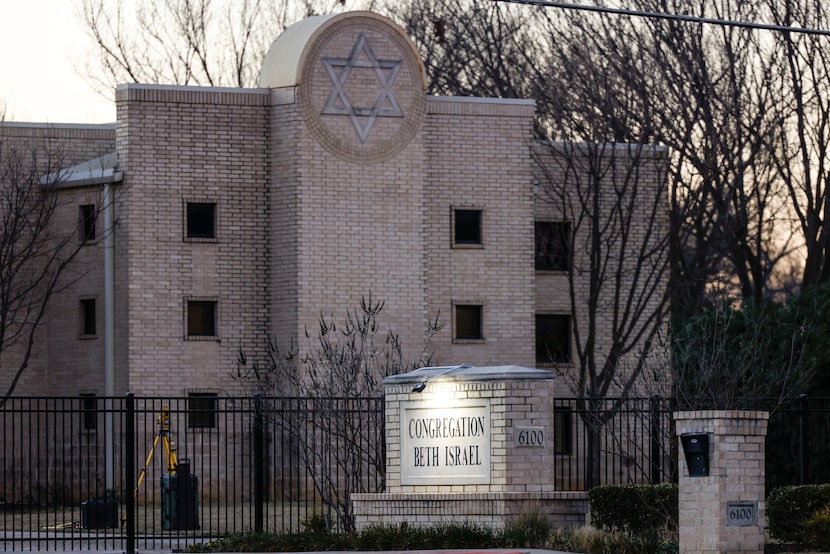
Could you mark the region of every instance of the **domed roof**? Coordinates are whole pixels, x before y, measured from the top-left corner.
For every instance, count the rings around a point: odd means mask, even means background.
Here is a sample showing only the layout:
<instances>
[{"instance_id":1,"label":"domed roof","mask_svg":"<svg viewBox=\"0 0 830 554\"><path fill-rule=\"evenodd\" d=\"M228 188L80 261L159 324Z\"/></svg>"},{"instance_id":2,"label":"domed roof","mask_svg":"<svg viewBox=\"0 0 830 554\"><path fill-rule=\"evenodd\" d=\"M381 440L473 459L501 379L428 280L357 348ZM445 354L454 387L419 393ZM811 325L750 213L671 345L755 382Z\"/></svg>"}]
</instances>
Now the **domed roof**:
<instances>
[{"instance_id":1,"label":"domed roof","mask_svg":"<svg viewBox=\"0 0 830 554\"><path fill-rule=\"evenodd\" d=\"M302 70L308 48L326 28L344 19L359 18L366 18L384 23L401 35L410 47L420 63L420 58L414 45L402 29L386 17L366 11L349 12L309 17L286 28L272 44L263 61L260 75L259 86L263 88L275 88L295 86L302 82ZM426 90L426 79L422 64L420 64L422 87Z\"/></svg>"},{"instance_id":2,"label":"domed roof","mask_svg":"<svg viewBox=\"0 0 830 554\"><path fill-rule=\"evenodd\" d=\"M304 127L324 148L345 160L356 163L379 163L404 150L422 127L426 110L426 81L423 63L413 43L403 30L388 18L366 11L312 17L292 25L274 42L264 60L260 78L260 87L273 89L289 87L293 89L292 102L300 116Z\"/></svg>"}]
</instances>

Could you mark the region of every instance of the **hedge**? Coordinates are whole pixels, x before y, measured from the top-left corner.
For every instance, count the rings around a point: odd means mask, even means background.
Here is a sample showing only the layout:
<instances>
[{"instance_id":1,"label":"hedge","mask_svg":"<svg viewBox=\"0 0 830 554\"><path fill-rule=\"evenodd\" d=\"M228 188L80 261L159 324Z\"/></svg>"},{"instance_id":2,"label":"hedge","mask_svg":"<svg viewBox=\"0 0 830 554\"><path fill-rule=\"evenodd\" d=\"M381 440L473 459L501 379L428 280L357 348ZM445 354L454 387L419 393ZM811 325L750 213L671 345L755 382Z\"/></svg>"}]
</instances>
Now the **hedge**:
<instances>
[{"instance_id":1,"label":"hedge","mask_svg":"<svg viewBox=\"0 0 830 554\"><path fill-rule=\"evenodd\" d=\"M809 523L815 524L816 515L830 507L830 484L817 485L787 486L776 488L770 491L766 503L766 513L770 535L774 538L785 541L809 544L811 539L804 533Z\"/></svg>"},{"instance_id":2,"label":"hedge","mask_svg":"<svg viewBox=\"0 0 830 554\"><path fill-rule=\"evenodd\" d=\"M590 490L588 494L591 522L594 527L613 532L628 532L638 535L664 529L673 532L677 530L678 512L678 485L667 484L658 485L612 485L596 487Z\"/></svg>"}]
</instances>

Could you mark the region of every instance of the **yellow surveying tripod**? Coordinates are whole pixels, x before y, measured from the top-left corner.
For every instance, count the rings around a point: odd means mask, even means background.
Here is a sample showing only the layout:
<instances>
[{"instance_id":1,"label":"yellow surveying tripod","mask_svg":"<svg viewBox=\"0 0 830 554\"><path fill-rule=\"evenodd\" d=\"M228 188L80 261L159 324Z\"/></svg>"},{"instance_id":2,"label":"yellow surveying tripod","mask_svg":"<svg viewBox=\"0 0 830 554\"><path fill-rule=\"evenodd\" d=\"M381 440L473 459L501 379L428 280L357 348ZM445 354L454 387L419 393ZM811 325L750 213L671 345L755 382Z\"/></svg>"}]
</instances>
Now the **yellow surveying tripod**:
<instances>
[{"instance_id":1,"label":"yellow surveying tripod","mask_svg":"<svg viewBox=\"0 0 830 554\"><path fill-rule=\"evenodd\" d=\"M152 461L154 452L160 441L162 442L166 456L168 473L173 474L177 473L178 464L175 441L172 436L170 429L170 414L168 405L163 405L157 417L157 421L159 424L159 429L152 446L147 456L144 468L140 472L134 494L137 497L140 488L146 476L146 472Z\"/></svg>"},{"instance_id":2,"label":"yellow surveying tripod","mask_svg":"<svg viewBox=\"0 0 830 554\"><path fill-rule=\"evenodd\" d=\"M176 445L170 430L170 411L168 405L163 405L157 417L159 428L138 479L134 492L134 500L138 500L138 493L146 477L147 470L152 462L155 451L161 441L165 451L167 464L167 474L161 476L161 494L162 530L199 529L198 516L198 488L196 476L190 473L190 460L182 459L180 465L176 452ZM122 523L126 522L126 513L122 519Z\"/></svg>"},{"instance_id":3,"label":"yellow surveying tripod","mask_svg":"<svg viewBox=\"0 0 830 554\"><path fill-rule=\"evenodd\" d=\"M170 414L168 405L163 405L157 417L157 422L159 425L159 429L154 439L153 444L147 456L144 467L141 469L134 492L134 499L137 499L139 490L145 479L147 471L152 461L155 450L160 442L162 442L166 456L168 473L172 474L176 474L178 466L175 441L170 430ZM126 513L122 515L122 526L127 518Z\"/></svg>"}]
</instances>

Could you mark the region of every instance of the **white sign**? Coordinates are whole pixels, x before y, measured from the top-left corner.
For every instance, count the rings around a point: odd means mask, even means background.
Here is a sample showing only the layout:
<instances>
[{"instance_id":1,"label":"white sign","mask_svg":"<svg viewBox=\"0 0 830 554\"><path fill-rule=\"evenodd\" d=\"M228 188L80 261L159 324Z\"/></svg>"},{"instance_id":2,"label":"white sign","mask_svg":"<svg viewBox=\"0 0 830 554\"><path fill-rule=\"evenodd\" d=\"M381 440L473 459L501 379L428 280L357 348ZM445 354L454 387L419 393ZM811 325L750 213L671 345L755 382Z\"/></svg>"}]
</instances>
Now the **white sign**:
<instances>
[{"instance_id":1,"label":"white sign","mask_svg":"<svg viewBox=\"0 0 830 554\"><path fill-rule=\"evenodd\" d=\"M454 401L448 406L440 406L430 403L413 401L401 403L401 485L457 484L490 484L490 460L491 424L489 399L473 400Z\"/></svg>"}]
</instances>

